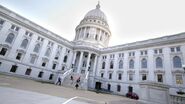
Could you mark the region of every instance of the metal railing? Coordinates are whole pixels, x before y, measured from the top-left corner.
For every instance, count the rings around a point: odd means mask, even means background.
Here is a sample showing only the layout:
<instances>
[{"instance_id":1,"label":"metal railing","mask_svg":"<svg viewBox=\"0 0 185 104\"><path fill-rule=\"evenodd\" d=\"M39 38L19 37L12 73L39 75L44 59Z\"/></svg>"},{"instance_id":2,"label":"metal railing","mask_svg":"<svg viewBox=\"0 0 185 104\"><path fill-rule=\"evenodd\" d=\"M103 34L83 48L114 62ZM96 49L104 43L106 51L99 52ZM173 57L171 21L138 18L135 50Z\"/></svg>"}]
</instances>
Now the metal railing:
<instances>
[{"instance_id":1,"label":"metal railing","mask_svg":"<svg viewBox=\"0 0 185 104\"><path fill-rule=\"evenodd\" d=\"M185 104L185 95L170 95L170 101L171 103L169 104Z\"/></svg>"}]
</instances>

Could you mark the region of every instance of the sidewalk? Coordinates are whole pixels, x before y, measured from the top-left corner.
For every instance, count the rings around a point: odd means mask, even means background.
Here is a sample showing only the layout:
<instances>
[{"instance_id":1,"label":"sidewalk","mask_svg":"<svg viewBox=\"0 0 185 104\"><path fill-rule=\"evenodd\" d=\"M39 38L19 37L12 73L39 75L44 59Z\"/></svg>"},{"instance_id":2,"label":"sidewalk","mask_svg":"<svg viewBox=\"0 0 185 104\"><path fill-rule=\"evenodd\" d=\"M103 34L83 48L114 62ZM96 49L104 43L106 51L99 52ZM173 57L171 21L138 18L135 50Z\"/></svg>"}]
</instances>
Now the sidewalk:
<instances>
[{"instance_id":1,"label":"sidewalk","mask_svg":"<svg viewBox=\"0 0 185 104\"><path fill-rule=\"evenodd\" d=\"M74 88L69 88L61 86L53 85L55 84L44 83L28 79L21 78L4 75L0 74L0 89L1 87L0 94L0 103L3 104L49 104L62 104L63 102L68 100L74 97L78 97L66 104L88 104L86 103L95 104L103 104L106 102L108 102L108 104L142 104L138 101L126 98L122 96L112 95L99 93L91 92L92 91L77 90ZM96 103L93 102L97 101L96 102Z\"/></svg>"},{"instance_id":2,"label":"sidewalk","mask_svg":"<svg viewBox=\"0 0 185 104\"><path fill-rule=\"evenodd\" d=\"M10 88L0 87L0 103L3 104L62 104L69 99L61 98L57 97L44 94L39 94L41 93L27 91L15 89L14 88ZM77 101L73 100L66 104L87 104L89 103L78 102L80 101Z\"/></svg>"}]
</instances>

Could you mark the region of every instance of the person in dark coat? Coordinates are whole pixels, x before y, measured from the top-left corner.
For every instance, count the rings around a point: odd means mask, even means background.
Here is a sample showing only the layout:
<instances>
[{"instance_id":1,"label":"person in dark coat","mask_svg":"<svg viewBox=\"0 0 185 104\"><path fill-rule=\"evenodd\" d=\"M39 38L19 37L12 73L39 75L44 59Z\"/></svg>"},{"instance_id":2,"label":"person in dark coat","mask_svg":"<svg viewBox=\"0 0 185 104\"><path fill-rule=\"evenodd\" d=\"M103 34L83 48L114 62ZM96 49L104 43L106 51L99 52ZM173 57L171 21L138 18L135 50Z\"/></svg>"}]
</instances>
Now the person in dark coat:
<instances>
[{"instance_id":1,"label":"person in dark coat","mask_svg":"<svg viewBox=\"0 0 185 104\"><path fill-rule=\"evenodd\" d=\"M56 84L57 85L61 85L61 78L59 76Z\"/></svg>"},{"instance_id":2,"label":"person in dark coat","mask_svg":"<svg viewBox=\"0 0 185 104\"><path fill-rule=\"evenodd\" d=\"M78 82L75 86L77 90L79 86L78 84Z\"/></svg>"}]
</instances>

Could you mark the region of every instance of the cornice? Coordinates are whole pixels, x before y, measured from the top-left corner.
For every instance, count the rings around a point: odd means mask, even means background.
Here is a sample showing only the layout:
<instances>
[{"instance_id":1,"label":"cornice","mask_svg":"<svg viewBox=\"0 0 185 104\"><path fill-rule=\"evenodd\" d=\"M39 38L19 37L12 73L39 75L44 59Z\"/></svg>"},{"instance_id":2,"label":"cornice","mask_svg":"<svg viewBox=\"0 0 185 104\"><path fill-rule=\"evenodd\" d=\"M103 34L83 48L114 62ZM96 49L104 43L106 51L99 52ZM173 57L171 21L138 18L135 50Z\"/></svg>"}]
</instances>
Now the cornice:
<instances>
[{"instance_id":1,"label":"cornice","mask_svg":"<svg viewBox=\"0 0 185 104\"><path fill-rule=\"evenodd\" d=\"M35 23L27 19L12 11L0 5L0 9L3 9L1 10L0 11L0 15L6 18L6 19L10 19L9 20L14 22L33 31L41 35L43 35L43 36L53 40L59 43L68 47L72 48L71 42L56 34Z\"/></svg>"},{"instance_id":2,"label":"cornice","mask_svg":"<svg viewBox=\"0 0 185 104\"><path fill-rule=\"evenodd\" d=\"M75 44L74 43L73 50L79 50L77 49L82 50L94 51L92 52L99 54L100 52L100 48L92 46L92 44Z\"/></svg>"},{"instance_id":3,"label":"cornice","mask_svg":"<svg viewBox=\"0 0 185 104\"><path fill-rule=\"evenodd\" d=\"M151 39L142 41L135 42L121 45L114 46L110 47L104 48L101 49L101 53L108 53L120 51L129 50L144 48L151 47L161 46L164 45L177 43L181 43L185 42L185 32L183 33L181 33L170 36L166 36L158 38Z\"/></svg>"},{"instance_id":4,"label":"cornice","mask_svg":"<svg viewBox=\"0 0 185 104\"><path fill-rule=\"evenodd\" d=\"M100 53L100 54L109 53L121 51L127 50L131 50L143 48L159 46L170 44L179 43L183 43L185 40L185 33L181 33L174 35L170 36L166 36L158 38L141 41L131 43L120 45L104 48L96 48L96 46L88 45L77 45L72 42L74 41L69 41L54 33L44 28L29 20L21 16L6 8L0 5L0 15L4 17L9 20L14 22L35 32L55 41L58 43L63 45L69 48L74 48L72 49L78 48L87 49ZM103 26L99 25L95 23L88 23L90 24L97 27L98 26L104 29L110 30L109 29ZM81 25L84 26L85 26L85 24ZM77 27L78 28L80 25L77 26ZM84 44L86 44L85 42Z\"/></svg>"}]
</instances>

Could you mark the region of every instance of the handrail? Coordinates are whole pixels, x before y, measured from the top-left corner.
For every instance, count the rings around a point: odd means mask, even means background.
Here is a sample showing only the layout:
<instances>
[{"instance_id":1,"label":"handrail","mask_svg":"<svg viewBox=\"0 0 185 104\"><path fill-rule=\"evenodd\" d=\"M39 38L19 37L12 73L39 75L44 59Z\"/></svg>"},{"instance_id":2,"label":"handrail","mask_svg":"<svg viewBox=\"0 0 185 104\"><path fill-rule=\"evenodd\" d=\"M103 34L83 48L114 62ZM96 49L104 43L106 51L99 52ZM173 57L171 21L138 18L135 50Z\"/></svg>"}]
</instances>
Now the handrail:
<instances>
[{"instance_id":1,"label":"handrail","mask_svg":"<svg viewBox=\"0 0 185 104\"><path fill-rule=\"evenodd\" d=\"M63 83L64 79L74 70L72 69L71 69L67 71L62 75L61 80L62 78L61 83Z\"/></svg>"},{"instance_id":2,"label":"handrail","mask_svg":"<svg viewBox=\"0 0 185 104\"><path fill-rule=\"evenodd\" d=\"M89 71L87 71L85 78L87 80L89 75Z\"/></svg>"},{"instance_id":3,"label":"handrail","mask_svg":"<svg viewBox=\"0 0 185 104\"><path fill-rule=\"evenodd\" d=\"M181 95L170 95L170 100L171 104L184 104L185 100L185 96Z\"/></svg>"}]
</instances>

